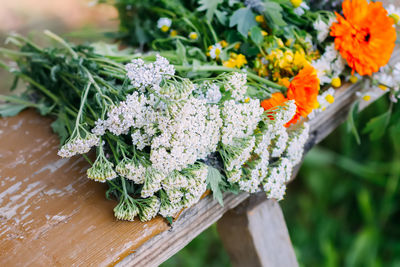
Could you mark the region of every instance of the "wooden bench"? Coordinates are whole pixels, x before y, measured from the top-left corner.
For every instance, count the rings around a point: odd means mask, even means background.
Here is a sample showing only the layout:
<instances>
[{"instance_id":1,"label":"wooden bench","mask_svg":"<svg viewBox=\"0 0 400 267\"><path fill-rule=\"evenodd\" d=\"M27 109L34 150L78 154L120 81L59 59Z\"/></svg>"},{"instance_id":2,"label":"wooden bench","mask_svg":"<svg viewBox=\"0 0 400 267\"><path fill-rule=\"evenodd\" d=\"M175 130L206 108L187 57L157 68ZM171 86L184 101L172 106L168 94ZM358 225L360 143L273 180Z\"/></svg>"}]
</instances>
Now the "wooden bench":
<instances>
[{"instance_id":1,"label":"wooden bench","mask_svg":"<svg viewBox=\"0 0 400 267\"><path fill-rule=\"evenodd\" d=\"M195 206L183 211L171 227L160 216L146 223L118 221L113 217L112 209L117 203L105 199L106 186L92 181L86 178L87 162L81 157L66 159L57 157L59 141L50 128L51 118L42 117L32 110L28 110L15 117L0 119L0 262L5 266L68 266L72 265L95 266L115 265L128 266L154 266L163 262L176 253L204 230L214 223L218 221L218 230L234 266L298 266L280 207L275 201L266 199L263 195L250 196L244 193L238 195L224 194L224 207L220 206L211 196L206 196ZM322 140L346 119L350 108L355 99L355 92L360 89L360 84L347 84L336 91L336 102L310 122L311 132L306 148L307 151ZM373 101L360 104L360 111ZM397 50L394 58L400 58Z\"/></svg>"}]
</instances>

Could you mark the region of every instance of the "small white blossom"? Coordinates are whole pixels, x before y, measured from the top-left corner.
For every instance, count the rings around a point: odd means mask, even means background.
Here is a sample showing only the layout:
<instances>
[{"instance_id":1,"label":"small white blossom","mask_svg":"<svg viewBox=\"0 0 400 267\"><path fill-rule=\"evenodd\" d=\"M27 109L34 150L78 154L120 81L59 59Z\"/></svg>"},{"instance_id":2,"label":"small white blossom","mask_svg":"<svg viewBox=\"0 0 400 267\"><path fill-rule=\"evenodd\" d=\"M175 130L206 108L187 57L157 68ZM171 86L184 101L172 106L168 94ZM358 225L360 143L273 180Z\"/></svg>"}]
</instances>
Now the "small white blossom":
<instances>
[{"instance_id":1,"label":"small white blossom","mask_svg":"<svg viewBox=\"0 0 400 267\"><path fill-rule=\"evenodd\" d=\"M317 37L318 41L322 43L328 36L330 31L330 28L332 25L336 20L336 18L332 16L330 16L328 22L327 22L320 17L322 16L319 16L315 22L313 24L314 29L317 31Z\"/></svg>"},{"instance_id":2,"label":"small white blossom","mask_svg":"<svg viewBox=\"0 0 400 267\"><path fill-rule=\"evenodd\" d=\"M237 101L243 101L248 88L246 84L247 82L247 74L234 72L234 73L229 74L225 82L224 86L226 91L230 91L232 95L233 98Z\"/></svg>"},{"instance_id":3,"label":"small white blossom","mask_svg":"<svg viewBox=\"0 0 400 267\"><path fill-rule=\"evenodd\" d=\"M304 2L302 2L299 7L298 7L293 10L298 16L302 16L305 12L306 11L310 9L310 7Z\"/></svg>"},{"instance_id":4,"label":"small white blossom","mask_svg":"<svg viewBox=\"0 0 400 267\"><path fill-rule=\"evenodd\" d=\"M144 205L142 205L140 206L140 210L139 217L142 222L145 222L150 220L156 216L160 208L161 202L158 197L154 196L153 196L149 198L148 198Z\"/></svg>"},{"instance_id":5,"label":"small white blossom","mask_svg":"<svg viewBox=\"0 0 400 267\"><path fill-rule=\"evenodd\" d=\"M217 43L209 47L209 52L210 56L212 59L216 59L219 58L219 54L220 55L222 51L222 47L220 43Z\"/></svg>"},{"instance_id":6,"label":"small white blossom","mask_svg":"<svg viewBox=\"0 0 400 267\"><path fill-rule=\"evenodd\" d=\"M100 138L95 135L90 133L86 133L86 135L83 139L81 136L76 136L66 142L60 149L57 154L61 157L71 157L77 154L84 154L90 151L90 149L94 146L98 146L99 144L99 139Z\"/></svg>"},{"instance_id":7,"label":"small white blossom","mask_svg":"<svg viewBox=\"0 0 400 267\"><path fill-rule=\"evenodd\" d=\"M172 20L168 18L164 17L160 18L157 22L157 28L161 29L163 32L167 32L171 26L172 22Z\"/></svg>"},{"instance_id":8,"label":"small white blossom","mask_svg":"<svg viewBox=\"0 0 400 267\"><path fill-rule=\"evenodd\" d=\"M265 112L264 111L260 104L259 100L255 100L251 99L248 103L238 103L233 100L231 100L224 102L221 112L223 121L223 126L221 130L222 136L222 143L226 145L230 145L234 144L234 138L245 138L253 134L254 130L257 126L261 119L261 115Z\"/></svg>"}]
</instances>

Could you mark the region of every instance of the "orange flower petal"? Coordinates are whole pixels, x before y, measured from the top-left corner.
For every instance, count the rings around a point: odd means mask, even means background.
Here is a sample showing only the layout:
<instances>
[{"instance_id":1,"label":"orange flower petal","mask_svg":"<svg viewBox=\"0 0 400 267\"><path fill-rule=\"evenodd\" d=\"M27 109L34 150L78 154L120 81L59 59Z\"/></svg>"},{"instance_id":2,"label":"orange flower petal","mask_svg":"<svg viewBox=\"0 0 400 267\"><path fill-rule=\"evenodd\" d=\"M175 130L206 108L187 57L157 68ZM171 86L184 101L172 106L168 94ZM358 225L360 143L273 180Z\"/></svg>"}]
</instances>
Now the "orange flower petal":
<instances>
[{"instance_id":1,"label":"orange flower petal","mask_svg":"<svg viewBox=\"0 0 400 267\"><path fill-rule=\"evenodd\" d=\"M338 22L333 24L331 28L331 36L335 37L335 47L346 60L350 67L361 75L370 75L379 70L379 68L387 64L395 47L396 35L396 31L394 27L394 21L390 18L380 2L369 2L365 0L345 0L342 5L344 17L336 13Z\"/></svg>"}]
</instances>

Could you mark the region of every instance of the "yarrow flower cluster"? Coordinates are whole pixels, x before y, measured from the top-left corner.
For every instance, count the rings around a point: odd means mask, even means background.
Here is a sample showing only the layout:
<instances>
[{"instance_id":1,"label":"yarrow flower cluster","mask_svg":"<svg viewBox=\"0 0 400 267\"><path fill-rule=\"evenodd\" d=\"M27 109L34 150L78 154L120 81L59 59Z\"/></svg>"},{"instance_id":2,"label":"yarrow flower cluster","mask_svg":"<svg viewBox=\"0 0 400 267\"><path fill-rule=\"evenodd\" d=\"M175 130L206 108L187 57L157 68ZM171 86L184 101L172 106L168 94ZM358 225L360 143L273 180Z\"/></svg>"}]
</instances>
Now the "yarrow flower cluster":
<instances>
[{"instance_id":1,"label":"yarrow flower cluster","mask_svg":"<svg viewBox=\"0 0 400 267\"><path fill-rule=\"evenodd\" d=\"M293 100L288 100L281 106L276 106L271 109L266 111L264 116L258 123L253 135L249 137L233 140L235 145L221 145L220 154L223 160L226 174L228 182L238 184L240 190L253 193L264 190L269 198L274 198L281 201L285 193L286 183L291 179L292 168L299 163L302 157L305 143L308 138L309 126L306 124L295 129L288 131L285 126L289 120L293 117L296 112L296 106Z\"/></svg>"},{"instance_id":2,"label":"yarrow flower cluster","mask_svg":"<svg viewBox=\"0 0 400 267\"><path fill-rule=\"evenodd\" d=\"M246 86L247 80L247 75L244 73L239 73L235 72L231 74L228 74L225 82L224 85L225 90L231 92L232 97L237 101L243 101L245 95L247 91L247 84Z\"/></svg>"},{"instance_id":3,"label":"yarrow flower cluster","mask_svg":"<svg viewBox=\"0 0 400 267\"><path fill-rule=\"evenodd\" d=\"M214 151L219 141L219 132L222 122L219 116L219 110L213 106L207 106L205 100L191 98L181 105L175 105L170 108L169 116L165 116L158 121L158 131L161 133L153 139L151 145L151 152L150 159L154 167L167 173L176 170L180 170L190 164L194 164L196 160L204 158L210 153Z\"/></svg>"},{"instance_id":4,"label":"yarrow flower cluster","mask_svg":"<svg viewBox=\"0 0 400 267\"><path fill-rule=\"evenodd\" d=\"M75 134L77 135L71 137L60 149L57 154L61 157L71 157L78 154L84 154L90 151L91 148L99 145L99 137L93 134L87 132L85 133L85 137L81 137L79 134Z\"/></svg>"},{"instance_id":5,"label":"yarrow flower cluster","mask_svg":"<svg viewBox=\"0 0 400 267\"><path fill-rule=\"evenodd\" d=\"M144 91L146 87L154 88L156 91L163 79L168 79L175 74L175 68L169 64L168 60L158 55L157 54L155 63L146 63L141 59L135 59L130 63L126 65L127 76L131 81L132 85L142 91Z\"/></svg>"},{"instance_id":6,"label":"yarrow flower cluster","mask_svg":"<svg viewBox=\"0 0 400 267\"><path fill-rule=\"evenodd\" d=\"M295 165L301 157L303 144L307 138L306 131L294 131L288 132L285 126L298 111L294 100L287 100L282 104L265 111L258 100L246 96L247 92L247 75L243 73L229 73L196 84L188 79L175 76L174 67L164 58L158 56L154 63L146 63L139 58L126 65L127 76L131 83L130 91L118 103L110 98L106 98L107 105L100 119L96 121L91 133L78 123L70 140L60 149L59 155L70 156L80 153L87 153L93 145L98 147L98 156L92 167L87 170L87 175L90 179L100 182L108 182L115 188L115 177L122 176L121 185L124 189L119 198L120 202L113 211L117 219L133 221L136 216L142 221L147 221L159 214L165 217L172 217L182 209L189 207L196 203L206 191L209 166L199 161L207 162L207 158L211 153L219 152L228 184L237 184L242 191L253 193L267 188L266 192L272 197L279 199L283 196L285 182L290 172L290 166ZM110 139L117 143L115 148L110 150L107 144L101 141ZM276 187L270 188L264 184L272 184ZM282 162L286 164L281 166L276 162ZM131 142L131 147L125 142Z\"/></svg>"},{"instance_id":7,"label":"yarrow flower cluster","mask_svg":"<svg viewBox=\"0 0 400 267\"><path fill-rule=\"evenodd\" d=\"M222 137L222 143L225 145L233 145L236 138L244 138L248 137L252 135L259 122L264 111L260 106L259 100L252 99L247 103L239 103L234 100L225 101L221 109L221 115L223 122L223 126L221 130Z\"/></svg>"}]
</instances>

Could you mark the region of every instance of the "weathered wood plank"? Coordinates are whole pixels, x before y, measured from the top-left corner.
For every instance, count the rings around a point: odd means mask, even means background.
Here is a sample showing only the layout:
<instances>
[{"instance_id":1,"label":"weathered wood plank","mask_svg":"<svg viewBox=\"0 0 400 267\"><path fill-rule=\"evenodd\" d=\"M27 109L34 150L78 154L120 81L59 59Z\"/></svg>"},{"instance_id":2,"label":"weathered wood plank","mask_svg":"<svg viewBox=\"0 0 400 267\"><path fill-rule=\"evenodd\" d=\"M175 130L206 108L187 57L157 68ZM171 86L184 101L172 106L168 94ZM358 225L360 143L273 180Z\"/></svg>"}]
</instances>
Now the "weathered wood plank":
<instances>
[{"instance_id":1,"label":"weathered wood plank","mask_svg":"<svg viewBox=\"0 0 400 267\"><path fill-rule=\"evenodd\" d=\"M89 165L80 157L75 157L71 159L61 159L56 155L59 143L58 139L51 131L49 125L51 120L40 116L31 110L24 112L19 116L0 120L0 258L0 262L5 266L44 265L52 266L89 265L108 265L119 260L153 236L169 228L162 218L157 218L151 222L144 224L137 222L132 223L117 221L113 218L112 209L116 203L105 199L105 185L93 182L85 177L85 171Z\"/></svg>"},{"instance_id":2,"label":"weathered wood plank","mask_svg":"<svg viewBox=\"0 0 400 267\"><path fill-rule=\"evenodd\" d=\"M218 221L217 226L219 234L226 249L230 256L232 265L236 267L246 267L250 266L255 267L297 267L298 263L291 242L282 211L278 203L274 200L266 200L264 195L260 194L249 198L236 208L229 211Z\"/></svg>"},{"instance_id":3,"label":"weathered wood plank","mask_svg":"<svg viewBox=\"0 0 400 267\"><path fill-rule=\"evenodd\" d=\"M79 157L68 159L60 159L57 155L58 139L51 131L50 125L51 119L42 117L31 110L12 118L0 119L0 263L6 266L43 265L67 266L72 265L87 265L106 266L122 260L122 265L150 266L159 264L182 248L211 224L215 222L228 210L236 206L247 198L247 193L237 196L225 194L225 208L221 207L208 195L195 206L183 212L171 229L162 218L158 217L148 223L115 221L111 210L117 203L105 199L104 194L106 189L104 185L90 181L85 176L85 171L88 167L87 163ZM354 99L353 95L360 85L347 85L338 90L335 103L311 122L311 136L309 142L310 147L321 140L346 118L348 108Z\"/></svg>"}]
</instances>

